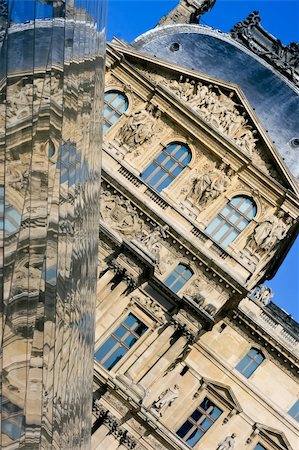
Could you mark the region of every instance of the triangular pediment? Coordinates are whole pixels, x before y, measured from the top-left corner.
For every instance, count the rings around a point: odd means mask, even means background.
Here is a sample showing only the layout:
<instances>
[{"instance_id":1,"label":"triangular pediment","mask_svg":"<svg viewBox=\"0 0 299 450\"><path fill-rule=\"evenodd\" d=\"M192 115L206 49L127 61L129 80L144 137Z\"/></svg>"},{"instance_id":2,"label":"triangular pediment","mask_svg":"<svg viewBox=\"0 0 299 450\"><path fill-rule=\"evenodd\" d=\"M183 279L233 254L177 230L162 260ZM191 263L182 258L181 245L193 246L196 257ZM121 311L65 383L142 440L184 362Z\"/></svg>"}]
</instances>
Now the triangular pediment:
<instances>
[{"instance_id":1,"label":"triangular pediment","mask_svg":"<svg viewBox=\"0 0 299 450\"><path fill-rule=\"evenodd\" d=\"M206 385L208 389L212 391L214 395L218 397L223 401L227 403L232 409L234 409L239 412L242 412L242 408L231 388L231 387L226 385L207 378L203 377L202 382Z\"/></svg>"},{"instance_id":2,"label":"triangular pediment","mask_svg":"<svg viewBox=\"0 0 299 450\"><path fill-rule=\"evenodd\" d=\"M280 431L262 424L256 424L255 428L259 431L259 435L261 436L272 445L275 445L275 448L283 450L293 450L291 446L283 432L280 432Z\"/></svg>"},{"instance_id":3,"label":"triangular pediment","mask_svg":"<svg viewBox=\"0 0 299 450\"><path fill-rule=\"evenodd\" d=\"M162 91L172 100L175 108L180 103L188 113L193 114L198 119L196 123L206 125L210 130L217 133L223 141L237 149L244 157L248 158L257 169L269 177L278 181L286 188L298 194L298 187L287 168L250 105L241 89L237 86L218 80L188 69L158 59L148 55L142 54L123 42L116 40L112 49L122 53L126 61L142 76L156 86L157 92Z\"/></svg>"}]
</instances>

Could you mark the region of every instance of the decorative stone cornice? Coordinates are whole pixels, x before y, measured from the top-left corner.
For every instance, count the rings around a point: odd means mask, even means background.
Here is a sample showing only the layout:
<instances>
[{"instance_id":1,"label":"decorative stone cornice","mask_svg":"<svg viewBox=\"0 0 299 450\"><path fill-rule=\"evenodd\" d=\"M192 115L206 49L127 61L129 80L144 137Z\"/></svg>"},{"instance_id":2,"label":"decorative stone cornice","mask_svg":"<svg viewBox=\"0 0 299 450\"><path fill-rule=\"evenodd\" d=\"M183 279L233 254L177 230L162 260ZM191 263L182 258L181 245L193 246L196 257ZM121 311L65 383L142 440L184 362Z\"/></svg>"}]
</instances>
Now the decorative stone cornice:
<instances>
[{"instance_id":1,"label":"decorative stone cornice","mask_svg":"<svg viewBox=\"0 0 299 450\"><path fill-rule=\"evenodd\" d=\"M297 378L299 371L299 366L298 359L278 341L273 337L260 325L255 322L244 312L239 309L237 310L233 310L230 316L226 319L238 327L238 329L245 338L250 342L257 345L262 351L266 352L268 358L272 360L276 364L278 364L281 369Z\"/></svg>"},{"instance_id":2,"label":"decorative stone cornice","mask_svg":"<svg viewBox=\"0 0 299 450\"><path fill-rule=\"evenodd\" d=\"M93 401L93 412L96 417L100 420L101 424L104 423L109 429L111 434L129 449L133 449L136 447L137 443L136 439L123 427L121 421L118 419L103 406L98 400Z\"/></svg>"}]
</instances>

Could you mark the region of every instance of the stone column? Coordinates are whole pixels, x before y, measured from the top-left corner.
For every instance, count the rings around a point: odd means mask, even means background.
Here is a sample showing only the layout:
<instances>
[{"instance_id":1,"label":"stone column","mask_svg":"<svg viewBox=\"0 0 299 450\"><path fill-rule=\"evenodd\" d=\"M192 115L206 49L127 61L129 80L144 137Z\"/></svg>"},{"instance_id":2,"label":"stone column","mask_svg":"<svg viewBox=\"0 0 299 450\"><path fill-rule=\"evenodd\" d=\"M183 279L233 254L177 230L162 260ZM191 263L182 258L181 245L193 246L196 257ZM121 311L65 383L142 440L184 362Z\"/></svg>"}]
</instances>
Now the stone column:
<instances>
[{"instance_id":1,"label":"stone column","mask_svg":"<svg viewBox=\"0 0 299 450\"><path fill-rule=\"evenodd\" d=\"M156 363L155 365L150 368L150 369L142 379L141 377L140 384L147 390L164 372L176 359L180 355L184 348L187 343L186 337L182 335L164 354Z\"/></svg>"},{"instance_id":2,"label":"stone column","mask_svg":"<svg viewBox=\"0 0 299 450\"><path fill-rule=\"evenodd\" d=\"M91 438L91 450L99 450L104 447L101 447L103 439L107 436L109 432L109 428L106 425L102 424L93 434Z\"/></svg>"},{"instance_id":3,"label":"stone column","mask_svg":"<svg viewBox=\"0 0 299 450\"><path fill-rule=\"evenodd\" d=\"M172 335L175 331L172 326L168 326L159 334L159 329L155 330L155 338L150 344L146 350L130 367L127 371L126 371L134 381L138 382L167 350L169 347L169 341Z\"/></svg>"},{"instance_id":4,"label":"stone column","mask_svg":"<svg viewBox=\"0 0 299 450\"><path fill-rule=\"evenodd\" d=\"M109 284L114 277L115 275L114 271L108 270L102 277L98 279L97 286L97 303L101 302L111 289L110 290Z\"/></svg>"},{"instance_id":5,"label":"stone column","mask_svg":"<svg viewBox=\"0 0 299 450\"><path fill-rule=\"evenodd\" d=\"M109 294L105 297L97 309L96 314L96 321L99 317L103 318L103 315L114 305L115 307L115 304L122 294L126 291L127 287L128 287L126 282L124 281L120 281L116 287L112 290L110 288L110 290Z\"/></svg>"}]
</instances>

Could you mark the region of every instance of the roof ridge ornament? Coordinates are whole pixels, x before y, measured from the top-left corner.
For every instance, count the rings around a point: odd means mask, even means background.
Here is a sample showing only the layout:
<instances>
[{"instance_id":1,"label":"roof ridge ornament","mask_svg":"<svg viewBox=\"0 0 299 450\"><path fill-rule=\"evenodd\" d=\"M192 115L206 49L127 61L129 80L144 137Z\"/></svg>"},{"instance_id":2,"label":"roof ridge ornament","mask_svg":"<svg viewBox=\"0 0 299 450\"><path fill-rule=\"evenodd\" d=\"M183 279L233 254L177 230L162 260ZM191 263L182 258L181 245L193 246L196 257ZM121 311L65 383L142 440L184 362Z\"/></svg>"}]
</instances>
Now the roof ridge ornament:
<instances>
[{"instance_id":1,"label":"roof ridge ornament","mask_svg":"<svg viewBox=\"0 0 299 450\"><path fill-rule=\"evenodd\" d=\"M210 11L213 7L216 1L217 0L180 0L176 7L167 14L161 18L156 27L170 24L181 23L194 24L198 24L202 15Z\"/></svg>"},{"instance_id":2,"label":"roof ridge ornament","mask_svg":"<svg viewBox=\"0 0 299 450\"><path fill-rule=\"evenodd\" d=\"M260 25L261 19L258 11L253 11L245 20L237 23L230 32L232 38L241 43L247 47L256 54L264 59L289 79L296 85L299 86L299 44L295 42L291 42L288 46L284 45L280 40L274 37Z\"/></svg>"}]
</instances>

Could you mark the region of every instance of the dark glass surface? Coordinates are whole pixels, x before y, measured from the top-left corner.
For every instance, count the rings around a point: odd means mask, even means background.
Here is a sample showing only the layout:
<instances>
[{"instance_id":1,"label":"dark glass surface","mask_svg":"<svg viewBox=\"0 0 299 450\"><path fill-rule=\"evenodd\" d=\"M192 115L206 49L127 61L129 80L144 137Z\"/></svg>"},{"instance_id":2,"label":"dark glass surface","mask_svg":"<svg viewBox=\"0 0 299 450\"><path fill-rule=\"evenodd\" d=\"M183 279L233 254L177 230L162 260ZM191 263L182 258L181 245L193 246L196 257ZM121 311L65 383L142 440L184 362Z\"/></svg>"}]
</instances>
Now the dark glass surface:
<instances>
[{"instance_id":1,"label":"dark glass surface","mask_svg":"<svg viewBox=\"0 0 299 450\"><path fill-rule=\"evenodd\" d=\"M2 361L2 424L0 448L54 448L71 449L88 448L90 443L95 304L97 275L100 183L100 161L105 40L105 1L9 0L7 10L2 8L0 43L0 241L1 279Z\"/></svg>"},{"instance_id":2,"label":"dark glass surface","mask_svg":"<svg viewBox=\"0 0 299 450\"><path fill-rule=\"evenodd\" d=\"M264 360L264 356L257 350L253 348L252 348L244 358L240 361L236 367L237 370L241 373L247 378L249 378L262 362Z\"/></svg>"}]
</instances>

